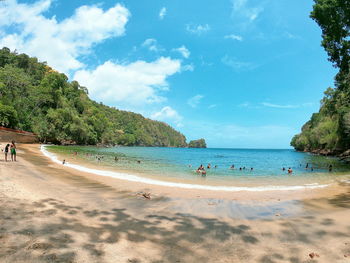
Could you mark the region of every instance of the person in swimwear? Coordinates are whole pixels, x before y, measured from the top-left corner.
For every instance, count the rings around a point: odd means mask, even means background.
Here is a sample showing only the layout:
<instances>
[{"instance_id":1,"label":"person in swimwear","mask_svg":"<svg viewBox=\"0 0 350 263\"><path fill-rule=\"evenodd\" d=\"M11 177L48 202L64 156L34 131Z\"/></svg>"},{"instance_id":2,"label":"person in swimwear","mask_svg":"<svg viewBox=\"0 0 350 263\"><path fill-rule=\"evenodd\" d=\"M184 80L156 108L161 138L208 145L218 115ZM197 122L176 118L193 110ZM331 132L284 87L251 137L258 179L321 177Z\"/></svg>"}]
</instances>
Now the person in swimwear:
<instances>
[{"instance_id":1,"label":"person in swimwear","mask_svg":"<svg viewBox=\"0 0 350 263\"><path fill-rule=\"evenodd\" d=\"M14 141L13 140L10 146L11 158L12 161L16 161L16 146Z\"/></svg>"}]
</instances>

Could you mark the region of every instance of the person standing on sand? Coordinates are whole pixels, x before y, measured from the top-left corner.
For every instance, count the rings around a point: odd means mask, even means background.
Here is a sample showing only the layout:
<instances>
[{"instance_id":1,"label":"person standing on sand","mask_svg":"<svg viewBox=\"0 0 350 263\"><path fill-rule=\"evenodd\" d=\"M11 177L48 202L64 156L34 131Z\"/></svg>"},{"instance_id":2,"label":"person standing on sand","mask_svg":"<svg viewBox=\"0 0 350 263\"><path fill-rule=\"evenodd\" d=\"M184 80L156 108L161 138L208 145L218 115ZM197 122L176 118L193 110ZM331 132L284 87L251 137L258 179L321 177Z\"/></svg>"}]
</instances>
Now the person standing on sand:
<instances>
[{"instance_id":1,"label":"person standing on sand","mask_svg":"<svg viewBox=\"0 0 350 263\"><path fill-rule=\"evenodd\" d=\"M333 165L331 163L329 166L329 172L332 172L333 168Z\"/></svg>"},{"instance_id":2,"label":"person standing on sand","mask_svg":"<svg viewBox=\"0 0 350 263\"><path fill-rule=\"evenodd\" d=\"M5 147L4 152L5 156L5 160L7 163L7 158L9 150L10 144L7 144Z\"/></svg>"},{"instance_id":3,"label":"person standing on sand","mask_svg":"<svg viewBox=\"0 0 350 263\"><path fill-rule=\"evenodd\" d=\"M11 155L11 159L12 161L16 161L16 146L14 141L13 140L10 147Z\"/></svg>"}]
</instances>

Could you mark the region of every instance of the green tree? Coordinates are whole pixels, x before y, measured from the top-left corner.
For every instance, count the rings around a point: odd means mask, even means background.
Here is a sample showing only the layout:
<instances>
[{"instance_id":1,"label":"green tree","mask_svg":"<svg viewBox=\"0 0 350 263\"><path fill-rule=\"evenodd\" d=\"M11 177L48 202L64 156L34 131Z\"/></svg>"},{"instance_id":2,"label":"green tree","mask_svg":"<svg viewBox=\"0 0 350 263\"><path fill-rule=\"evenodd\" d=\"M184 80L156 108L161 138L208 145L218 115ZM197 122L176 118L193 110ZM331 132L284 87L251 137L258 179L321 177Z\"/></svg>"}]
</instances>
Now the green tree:
<instances>
[{"instance_id":1,"label":"green tree","mask_svg":"<svg viewBox=\"0 0 350 263\"><path fill-rule=\"evenodd\" d=\"M339 71L335 78L335 88L329 88L325 91L325 95L321 102L321 107L319 113L313 114L311 120L304 125L301 133L293 138L290 144L298 150L309 151L316 151L325 150L334 154L345 151L350 148L349 116L350 108L350 10L350 0L316 0L310 17L318 23L322 31L322 44L329 56L329 59Z\"/></svg>"},{"instance_id":2,"label":"green tree","mask_svg":"<svg viewBox=\"0 0 350 263\"><path fill-rule=\"evenodd\" d=\"M206 144L205 140L202 138L203 139L194 140L190 141L188 145L188 147L193 148L205 148L207 147Z\"/></svg>"},{"instance_id":3,"label":"green tree","mask_svg":"<svg viewBox=\"0 0 350 263\"><path fill-rule=\"evenodd\" d=\"M171 146L182 147L186 146L186 137L165 123L148 119L139 114L123 111L97 103L89 99L87 89L75 81L69 82L67 76L56 71L44 63L40 63L37 59L26 55L12 52L7 48L1 48L0 53L0 85L1 123L9 127L15 127L37 133L40 140L44 142L85 144L94 144L98 143L149 146Z\"/></svg>"},{"instance_id":4,"label":"green tree","mask_svg":"<svg viewBox=\"0 0 350 263\"><path fill-rule=\"evenodd\" d=\"M0 102L0 125L5 127L12 128L16 128L16 126L18 123L18 118L16 110L11 106L3 105Z\"/></svg>"},{"instance_id":5,"label":"green tree","mask_svg":"<svg viewBox=\"0 0 350 263\"><path fill-rule=\"evenodd\" d=\"M329 56L329 60L333 62L335 66L339 68L341 73L349 73L350 49L350 0L316 0L311 13L311 18L317 22L322 31L322 44Z\"/></svg>"}]
</instances>

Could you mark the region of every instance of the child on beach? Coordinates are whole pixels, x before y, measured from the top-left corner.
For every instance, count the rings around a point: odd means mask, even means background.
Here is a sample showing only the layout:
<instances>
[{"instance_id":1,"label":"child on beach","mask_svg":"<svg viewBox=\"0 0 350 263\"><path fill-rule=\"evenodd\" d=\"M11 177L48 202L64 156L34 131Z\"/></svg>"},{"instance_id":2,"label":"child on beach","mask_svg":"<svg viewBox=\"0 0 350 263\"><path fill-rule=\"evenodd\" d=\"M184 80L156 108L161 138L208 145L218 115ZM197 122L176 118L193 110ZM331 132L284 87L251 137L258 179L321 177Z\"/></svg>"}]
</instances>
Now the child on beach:
<instances>
[{"instance_id":1,"label":"child on beach","mask_svg":"<svg viewBox=\"0 0 350 263\"><path fill-rule=\"evenodd\" d=\"M10 147L11 155L11 159L12 161L16 161L16 146L14 141L13 140Z\"/></svg>"}]
</instances>

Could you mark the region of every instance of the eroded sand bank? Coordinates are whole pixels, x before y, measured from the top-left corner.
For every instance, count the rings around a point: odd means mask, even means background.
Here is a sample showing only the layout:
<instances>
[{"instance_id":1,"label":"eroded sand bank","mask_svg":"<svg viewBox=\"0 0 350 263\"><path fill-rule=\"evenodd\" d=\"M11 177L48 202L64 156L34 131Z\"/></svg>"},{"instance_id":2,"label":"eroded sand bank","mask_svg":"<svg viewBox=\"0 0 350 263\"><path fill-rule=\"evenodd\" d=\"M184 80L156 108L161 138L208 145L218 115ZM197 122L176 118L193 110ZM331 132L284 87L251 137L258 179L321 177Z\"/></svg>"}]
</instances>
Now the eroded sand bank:
<instances>
[{"instance_id":1,"label":"eroded sand bank","mask_svg":"<svg viewBox=\"0 0 350 263\"><path fill-rule=\"evenodd\" d=\"M0 167L0 262L328 262L350 262L350 194L348 185L335 186L324 189L301 191L250 193L244 192L225 193L161 187L141 184L83 173L53 163L39 152L39 145L19 145L18 163L5 163L1 158ZM150 201L141 195L146 192L151 194ZM313 259L308 255L313 252L320 256Z\"/></svg>"}]
</instances>

